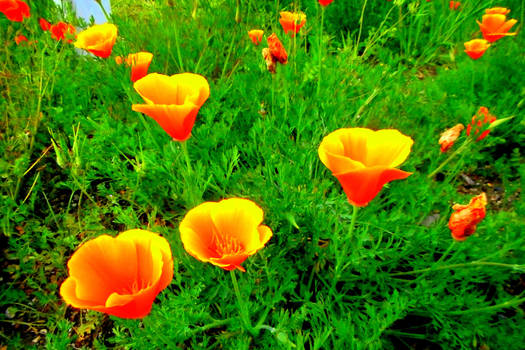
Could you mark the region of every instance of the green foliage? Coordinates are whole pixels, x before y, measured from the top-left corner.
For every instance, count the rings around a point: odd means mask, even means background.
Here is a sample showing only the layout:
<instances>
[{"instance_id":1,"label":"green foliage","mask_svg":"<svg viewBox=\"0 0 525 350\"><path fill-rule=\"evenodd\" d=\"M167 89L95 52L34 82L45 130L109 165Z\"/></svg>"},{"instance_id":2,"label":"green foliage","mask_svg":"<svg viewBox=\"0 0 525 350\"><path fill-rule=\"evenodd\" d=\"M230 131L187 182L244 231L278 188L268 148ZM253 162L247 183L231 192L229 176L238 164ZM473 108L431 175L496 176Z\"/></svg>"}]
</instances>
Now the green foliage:
<instances>
[{"instance_id":1,"label":"green foliage","mask_svg":"<svg viewBox=\"0 0 525 350\"><path fill-rule=\"evenodd\" d=\"M0 17L2 47L0 144L2 276L0 294L0 347L61 349L67 347L141 349L170 348L425 349L510 349L522 341L525 205L520 194L525 183L525 150L523 34L495 42L480 60L472 61L463 51L463 42L478 35L476 22L484 8L465 1L460 12L448 10L448 1L366 1L350 3L336 0L325 9L324 36L320 38L320 13L317 1L306 2L301 8L307 15L307 24L295 40L284 35L278 22L278 10L296 8L294 2L241 1L240 23L235 22L235 1L200 1L193 19L194 1L114 1L113 21L120 29L113 56L106 60L78 54L70 44L55 41L38 27L39 17L76 23L73 14L48 2L32 2L32 16L21 25ZM126 320L67 307L59 297L59 287L67 275L67 261L79 244L102 234L112 234L133 228L143 228L162 234L170 242L174 258L174 281L157 298L150 315L142 320ZM177 227L184 214L198 203L236 196L248 198L259 204L274 235L265 248L242 263L247 272L239 276L240 291L258 335L254 336L244 327L228 272L201 262L185 253ZM352 213L337 181L318 159L317 148L322 138L335 129L354 126L397 129L415 140L412 152L401 168L414 173L408 179L389 183L369 205L359 211L354 231L348 236ZM142 101L132 88L127 67L115 65L112 57L143 50L155 53L149 71L170 74L191 71L207 77L212 94L200 111L187 146L192 169L187 167L183 150L149 117L131 111L131 104ZM439 152L438 134L458 123L468 124L481 105L499 118L515 116L447 164L433 180L426 177L448 157ZM468 241L453 244L447 224L453 203L464 203L484 190L489 197L488 214ZM278 65L275 76L267 72L260 50L266 45L253 46L246 33L254 27L277 33L289 53L288 65ZM521 26L524 20L522 2L516 0L506 3ZM22 32L37 44L16 46L11 38ZM464 134L452 151L465 140Z\"/></svg>"}]
</instances>

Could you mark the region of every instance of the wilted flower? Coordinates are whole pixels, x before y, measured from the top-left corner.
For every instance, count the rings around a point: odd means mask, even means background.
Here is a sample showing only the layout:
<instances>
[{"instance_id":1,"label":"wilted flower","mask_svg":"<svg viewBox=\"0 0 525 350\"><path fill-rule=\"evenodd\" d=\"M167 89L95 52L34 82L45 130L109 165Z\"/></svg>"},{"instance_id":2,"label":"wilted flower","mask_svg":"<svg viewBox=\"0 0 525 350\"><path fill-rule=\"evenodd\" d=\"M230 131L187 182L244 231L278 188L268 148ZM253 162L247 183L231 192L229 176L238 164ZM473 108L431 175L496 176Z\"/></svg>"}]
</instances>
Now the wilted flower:
<instances>
[{"instance_id":1,"label":"wilted flower","mask_svg":"<svg viewBox=\"0 0 525 350\"><path fill-rule=\"evenodd\" d=\"M106 23L105 24L95 25L79 33L77 37L77 40L74 45L78 48L86 50L94 55L102 58L106 58L110 56L117 37L118 30L114 24Z\"/></svg>"},{"instance_id":2,"label":"wilted flower","mask_svg":"<svg viewBox=\"0 0 525 350\"><path fill-rule=\"evenodd\" d=\"M286 34L291 33L292 38L303 26L306 22L306 15L301 12L295 12L283 11L279 13L281 17L280 17L279 21L282 27Z\"/></svg>"},{"instance_id":3,"label":"wilted flower","mask_svg":"<svg viewBox=\"0 0 525 350\"><path fill-rule=\"evenodd\" d=\"M491 45L487 40L483 39L474 39L464 43L465 49L464 51L473 59L475 60L481 57L485 52Z\"/></svg>"},{"instance_id":4,"label":"wilted flower","mask_svg":"<svg viewBox=\"0 0 525 350\"><path fill-rule=\"evenodd\" d=\"M51 29L51 25L46 19L42 18L39 20L39 24L40 26L43 31L47 31Z\"/></svg>"},{"instance_id":5,"label":"wilted flower","mask_svg":"<svg viewBox=\"0 0 525 350\"><path fill-rule=\"evenodd\" d=\"M24 18L30 18L30 9L28 5L24 1L18 0L0 0L0 12L4 13L4 14L9 20L17 22L22 22Z\"/></svg>"},{"instance_id":6,"label":"wilted flower","mask_svg":"<svg viewBox=\"0 0 525 350\"><path fill-rule=\"evenodd\" d=\"M102 312L122 318L143 318L150 312L152 304L158 293L169 285L173 276L173 264L170 246L166 239L157 234L143 230L136 229L123 232L116 237L103 235L82 244L71 257L68 263L69 276L60 287L60 294L66 303L76 308L89 309Z\"/></svg>"},{"instance_id":7,"label":"wilted flower","mask_svg":"<svg viewBox=\"0 0 525 350\"><path fill-rule=\"evenodd\" d=\"M445 152L452 147L452 146L459 136L461 132L464 128L463 124L460 123L442 133L438 142L441 146L441 152Z\"/></svg>"},{"instance_id":8,"label":"wilted flower","mask_svg":"<svg viewBox=\"0 0 525 350\"><path fill-rule=\"evenodd\" d=\"M18 46L21 42L24 42L22 41L28 42L28 38L25 36L21 34L19 34L19 35L15 37L15 42Z\"/></svg>"},{"instance_id":9,"label":"wilted flower","mask_svg":"<svg viewBox=\"0 0 525 350\"><path fill-rule=\"evenodd\" d=\"M115 57L116 64L121 64L124 62L131 67L131 81L134 82L142 78L147 75L148 69L153 57L153 54L148 52L139 52L137 53L129 54L125 60L119 56Z\"/></svg>"},{"instance_id":10,"label":"wilted flower","mask_svg":"<svg viewBox=\"0 0 525 350\"><path fill-rule=\"evenodd\" d=\"M488 108L481 106L476 115L473 116L471 122L467 127L466 133L469 137L473 128L474 130L474 135L478 135L481 131L481 135L475 140L479 141L486 137L490 132L488 129L483 131L482 130L485 125L493 123L497 118L489 113Z\"/></svg>"},{"instance_id":11,"label":"wilted flower","mask_svg":"<svg viewBox=\"0 0 525 350\"><path fill-rule=\"evenodd\" d=\"M485 193L483 193L471 199L468 205L455 204L452 208L455 212L451 216L449 222L449 226L453 238L459 241L463 241L475 232L477 224L478 224L482 221L486 214L486 209L487 199Z\"/></svg>"},{"instance_id":12,"label":"wilted flower","mask_svg":"<svg viewBox=\"0 0 525 350\"><path fill-rule=\"evenodd\" d=\"M452 10L457 10L461 4L459 1L450 1L449 4L449 8Z\"/></svg>"},{"instance_id":13,"label":"wilted flower","mask_svg":"<svg viewBox=\"0 0 525 350\"><path fill-rule=\"evenodd\" d=\"M287 53L282 44L274 32L267 38L267 42L269 47L262 50L262 55L266 62L268 70L272 73L275 73L276 63L279 62L282 64L286 64L288 58Z\"/></svg>"},{"instance_id":14,"label":"wilted flower","mask_svg":"<svg viewBox=\"0 0 525 350\"><path fill-rule=\"evenodd\" d=\"M263 30L253 29L248 32L248 34L250 38L255 45L258 45L262 40L264 31Z\"/></svg>"},{"instance_id":15,"label":"wilted flower","mask_svg":"<svg viewBox=\"0 0 525 350\"><path fill-rule=\"evenodd\" d=\"M70 24L69 24L62 22L58 22L57 24L53 25L50 26L51 37L57 41L62 40L66 40L66 35L70 35L72 36L74 35L76 31L75 27ZM71 39L67 39L68 44L69 43L73 42L72 41Z\"/></svg>"},{"instance_id":16,"label":"wilted flower","mask_svg":"<svg viewBox=\"0 0 525 350\"><path fill-rule=\"evenodd\" d=\"M502 7L493 7L495 8L486 9L485 12L487 14L498 14L507 15L512 10Z\"/></svg>"},{"instance_id":17,"label":"wilted flower","mask_svg":"<svg viewBox=\"0 0 525 350\"><path fill-rule=\"evenodd\" d=\"M518 22L514 19L506 20L506 16L502 14L487 14L482 16L482 22L477 21L483 36L486 40L490 42L494 42L500 39L505 36L509 36L516 35L516 32L508 33L508 32L512 26Z\"/></svg>"},{"instance_id":18,"label":"wilted flower","mask_svg":"<svg viewBox=\"0 0 525 350\"><path fill-rule=\"evenodd\" d=\"M205 202L189 211L180 224L179 228L183 245L187 252L198 260L211 263L226 270L246 270L240 265L247 258L263 247L272 236L272 231L269 227L262 224L264 214L262 209L250 200L239 198L233 198L215 202Z\"/></svg>"},{"instance_id":19,"label":"wilted flower","mask_svg":"<svg viewBox=\"0 0 525 350\"><path fill-rule=\"evenodd\" d=\"M201 75L190 73L183 73L170 76L155 73L151 73L140 79L134 83L135 90L139 93L146 103L132 105L132 110L146 114L155 120L171 137L177 141L184 141L190 137L197 113L201 107L208 98L210 94L210 89L207 80Z\"/></svg>"},{"instance_id":20,"label":"wilted flower","mask_svg":"<svg viewBox=\"0 0 525 350\"><path fill-rule=\"evenodd\" d=\"M324 137L318 149L319 156L324 165L328 168L341 184L350 204L358 206L366 206L379 192L385 184L391 181L408 177L412 174L395 168L405 161L411 150L413 140L394 129L387 129L375 131L365 128L344 128L339 129Z\"/></svg>"}]
</instances>

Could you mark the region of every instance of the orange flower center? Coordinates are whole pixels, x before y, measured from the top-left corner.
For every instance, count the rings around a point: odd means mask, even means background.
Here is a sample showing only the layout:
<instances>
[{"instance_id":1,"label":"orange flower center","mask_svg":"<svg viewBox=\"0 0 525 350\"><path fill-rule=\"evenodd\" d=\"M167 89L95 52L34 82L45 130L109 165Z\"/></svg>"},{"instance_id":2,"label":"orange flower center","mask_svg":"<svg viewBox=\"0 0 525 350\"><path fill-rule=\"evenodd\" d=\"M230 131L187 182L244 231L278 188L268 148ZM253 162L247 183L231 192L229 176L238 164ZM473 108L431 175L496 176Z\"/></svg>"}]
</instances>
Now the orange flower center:
<instances>
[{"instance_id":1,"label":"orange flower center","mask_svg":"<svg viewBox=\"0 0 525 350\"><path fill-rule=\"evenodd\" d=\"M218 258L227 255L238 255L244 248L241 242L240 242L234 237L226 235L221 235L215 234L211 243L209 249L217 254Z\"/></svg>"}]
</instances>

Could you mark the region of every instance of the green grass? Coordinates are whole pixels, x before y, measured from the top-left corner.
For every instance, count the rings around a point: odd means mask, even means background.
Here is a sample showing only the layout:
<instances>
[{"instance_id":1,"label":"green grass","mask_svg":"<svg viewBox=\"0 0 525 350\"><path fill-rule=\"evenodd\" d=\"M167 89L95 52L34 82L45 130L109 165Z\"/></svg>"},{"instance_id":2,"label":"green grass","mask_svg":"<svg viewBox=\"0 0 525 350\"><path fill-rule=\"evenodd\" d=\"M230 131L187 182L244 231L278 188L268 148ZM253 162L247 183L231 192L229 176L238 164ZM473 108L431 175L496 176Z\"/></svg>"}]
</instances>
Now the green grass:
<instances>
[{"instance_id":1,"label":"green grass","mask_svg":"<svg viewBox=\"0 0 525 350\"><path fill-rule=\"evenodd\" d=\"M114 1L113 21L120 31L113 55L107 61L77 54L71 45L56 43L38 28L38 17L74 22L74 17L44 2L30 2L32 17L21 25L1 17L0 127L1 229L0 347L64 349L68 347L136 349L178 348L203 349L291 348L309 349L511 349L522 342L525 282L525 205L521 194L525 179L524 147L525 63L523 34L499 40L476 62L463 53L463 42L480 35L476 21L489 6L507 6L521 29L525 19L523 1L487 2L485 7L464 3L461 11L449 11L448 1L408 2L399 7L385 1L352 2L335 0L325 11L321 58L319 48L319 15L317 1L242 2L239 24L235 22L235 1L201 1L193 20L193 1ZM57 291L67 276L67 261L80 242L102 235L140 227L163 235L171 244L175 267L173 283L156 298L151 314L142 320L125 320L65 306ZM238 276L241 293L249 309L252 323L269 325L254 337L244 328L229 275L221 269L188 256L181 243L178 226L185 213L199 203L237 196L253 200L265 210L265 223L275 232L268 245L243 263L247 272ZM401 168L414 174L405 180L392 182L366 207L359 211L352 237L348 237L352 211L337 181L320 161L316 151L322 138L335 129L355 126L398 129L415 140L411 154ZM142 101L132 88L127 68L115 65L112 57L142 50L155 53L149 71L170 74L188 71L201 74L209 80L211 95L200 111L187 146L192 167L189 172L181 148L151 119L131 110L131 104ZM439 153L439 133L460 122L466 125L481 105L500 118L515 116L451 162L433 180L426 177L447 157ZM489 198L487 214L474 236L454 245L447 225L453 203L464 203L484 190ZM267 72L260 51L265 43L255 48L246 33L253 28L264 28L266 36L276 31L289 53L289 64L278 66L276 76ZM307 24L294 43L283 34L278 21L278 10L298 7L307 14ZM38 44L15 46L13 39L20 31ZM346 265L337 281L334 277L337 257ZM320 58L323 78L317 93ZM348 255L340 258L342 245L348 246Z\"/></svg>"}]
</instances>

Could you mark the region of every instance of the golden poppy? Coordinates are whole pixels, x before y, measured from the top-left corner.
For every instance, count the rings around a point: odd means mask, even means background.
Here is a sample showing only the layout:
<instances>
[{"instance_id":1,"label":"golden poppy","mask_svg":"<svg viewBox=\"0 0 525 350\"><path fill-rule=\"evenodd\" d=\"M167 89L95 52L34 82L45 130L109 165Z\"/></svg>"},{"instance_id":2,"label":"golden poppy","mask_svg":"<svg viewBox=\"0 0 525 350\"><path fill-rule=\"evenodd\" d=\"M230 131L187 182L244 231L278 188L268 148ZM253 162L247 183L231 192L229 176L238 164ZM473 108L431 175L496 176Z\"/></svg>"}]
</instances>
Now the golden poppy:
<instances>
[{"instance_id":1,"label":"golden poppy","mask_svg":"<svg viewBox=\"0 0 525 350\"><path fill-rule=\"evenodd\" d=\"M379 192L385 184L391 181L408 177L412 174L395 168L404 162L410 153L413 142L411 138L394 129L387 129L375 131L365 128L343 128L335 131L324 137L318 149L319 156L322 162L333 174L341 184L350 204L358 206L366 206Z\"/></svg>"},{"instance_id":2,"label":"golden poppy","mask_svg":"<svg viewBox=\"0 0 525 350\"><path fill-rule=\"evenodd\" d=\"M449 222L449 228L454 239L460 241L464 241L466 238L474 233L478 224L482 221L486 214L486 209L487 199L485 193L481 193L481 194L472 198L468 205L455 204L452 208L455 212L451 216Z\"/></svg>"},{"instance_id":3,"label":"golden poppy","mask_svg":"<svg viewBox=\"0 0 525 350\"><path fill-rule=\"evenodd\" d=\"M438 142L439 143L441 147L440 148L441 152L445 152L452 147L454 143L457 139L464 128L463 124L460 123L453 127L449 129L448 129L442 133Z\"/></svg>"},{"instance_id":4,"label":"golden poppy","mask_svg":"<svg viewBox=\"0 0 525 350\"><path fill-rule=\"evenodd\" d=\"M474 39L464 43L465 49L464 51L473 59L475 60L480 58L491 45L487 40L483 39Z\"/></svg>"},{"instance_id":5,"label":"golden poppy","mask_svg":"<svg viewBox=\"0 0 525 350\"><path fill-rule=\"evenodd\" d=\"M182 73L169 76L156 73L151 73L140 79L134 83L134 87L144 100L146 104L136 104L132 105L132 110L146 114L152 118L174 139L178 141L183 141L189 138L198 112L200 108L208 98L210 94L210 89L207 80L201 75L190 73Z\"/></svg>"},{"instance_id":6,"label":"golden poppy","mask_svg":"<svg viewBox=\"0 0 525 350\"><path fill-rule=\"evenodd\" d=\"M180 224L179 228L183 245L187 252L198 260L211 263L226 270L238 269L244 272L245 270L240 264L247 258L263 247L272 236L272 232L270 228L262 224L264 214L262 209L253 202L247 199L237 198L232 198L216 202L205 202L189 211Z\"/></svg>"},{"instance_id":7,"label":"golden poppy","mask_svg":"<svg viewBox=\"0 0 525 350\"><path fill-rule=\"evenodd\" d=\"M258 45L262 40L263 35L264 31L263 30L253 29L248 32L248 34L250 38L255 45Z\"/></svg>"},{"instance_id":8,"label":"golden poppy","mask_svg":"<svg viewBox=\"0 0 525 350\"><path fill-rule=\"evenodd\" d=\"M466 133L469 137L473 127L474 129L474 135L478 135L481 131L481 135L475 141L479 141L485 138L490 132L490 130L486 130L482 131L484 125L488 124L492 124L493 122L497 120L496 116L490 114L487 108L482 106L478 111L472 118L471 123L467 127Z\"/></svg>"},{"instance_id":9,"label":"golden poppy","mask_svg":"<svg viewBox=\"0 0 525 350\"><path fill-rule=\"evenodd\" d=\"M155 233L138 229L122 232L116 237L103 235L82 244L71 257L68 263L69 276L60 287L60 294L66 303L76 308L89 309L102 312L122 318L143 318L150 312L152 304L158 293L169 285L173 276L173 261L169 243L166 239Z\"/></svg>"},{"instance_id":10,"label":"golden poppy","mask_svg":"<svg viewBox=\"0 0 525 350\"><path fill-rule=\"evenodd\" d=\"M334 1L332 0L318 0L319 4L322 6L327 6Z\"/></svg>"},{"instance_id":11,"label":"golden poppy","mask_svg":"<svg viewBox=\"0 0 525 350\"><path fill-rule=\"evenodd\" d=\"M115 57L116 64L121 64L124 62L131 67L131 81L134 82L138 80L147 75L147 72L150 64L154 54L147 52L137 52L139 53L129 54L126 59L123 59L119 56Z\"/></svg>"},{"instance_id":12,"label":"golden poppy","mask_svg":"<svg viewBox=\"0 0 525 350\"><path fill-rule=\"evenodd\" d=\"M490 42L494 42L506 36L516 35L516 32L508 33L508 32L512 26L518 22L514 19L506 20L506 16L502 14L487 14L482 16L482 22L477 21L483 36L486 40Z\"/></svg>"},{"instance_id":13,"label":"golden poppy","mask_svg":"<svg viewBox=\"0 0 525 350\"><path fill-rule=\"evenodd\" d=\"M28 5L24 1L18 0L0 0L0 12L4 13L5 16L10 20L16 22L22 22L24 18L30 18L30 9Z\"/></svg>"},{"instance_id":14,"label":"golden poppy","mask_svg":"<svg viewBox=\"0 0 525 350\"><path fill-rule=\"evenodd\" d=\"M66 40L66 35L67 35L73 36L74 35L76 31L75 27L70 24L69 24L62 22L58 22L57 24L53 25L50 26L51 37L57 41L62 40ZM72 41L71 39L67 39L68 44L69 43L73 42Z\"/></svg>"},{"instance_id":15,"label":"golden poppy","mask_svg":"<svg viewBox=\"0 0 525 350\"><path fill-rule=\"evenodd\" d=\"M498 14L507 15L512 10L502 7L493 7L495 8L486 9L485 12L487 14Z\"/></svg>"},{"instance_id":16,"label":"golden poppy","mask_svg":"<svg viewBox=\"0 0 525 350\"><path fill-rule=\"evenodd\" d=\"M291 33L292 38L303 26L306 22L306 15L301 12L295 12L283 11L279 13L281 17L280 17L279 21L282 27L286 34Z\"/></svg>"},{"instance_id":17,"label":"golden poppy","mask_svg":"<svg viewBox=\"0 0 525 350\"><path fill-rule=\"evenodd\" d=\"M102 58L106 58L110 56L117 37L118 29L114 24L106 23L105 24L95 25L79 33L77 37L77 40L74 45L78 48L86 50L94 55Z\"/></svg>"}]
</instances>

